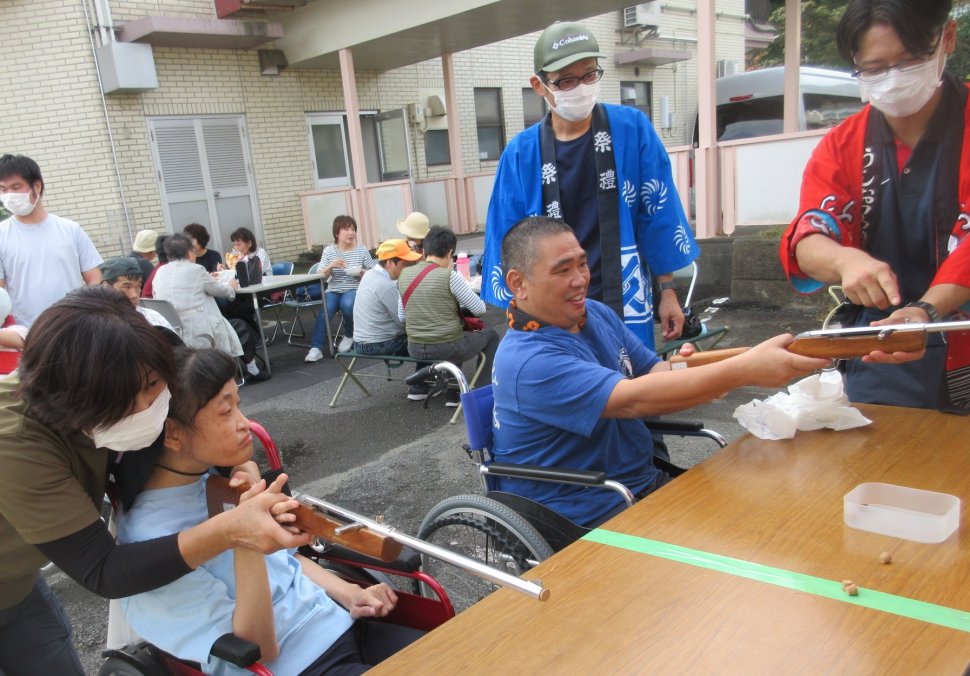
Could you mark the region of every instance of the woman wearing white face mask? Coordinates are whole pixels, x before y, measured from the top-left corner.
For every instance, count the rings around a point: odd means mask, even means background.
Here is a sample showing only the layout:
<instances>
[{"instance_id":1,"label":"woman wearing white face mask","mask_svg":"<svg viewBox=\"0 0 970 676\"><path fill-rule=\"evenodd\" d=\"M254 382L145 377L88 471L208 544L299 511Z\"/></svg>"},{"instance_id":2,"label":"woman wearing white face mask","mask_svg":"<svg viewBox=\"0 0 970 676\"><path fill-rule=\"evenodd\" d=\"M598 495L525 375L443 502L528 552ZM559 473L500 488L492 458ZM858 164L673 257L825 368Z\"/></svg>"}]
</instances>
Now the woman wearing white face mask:
<instances>
[{"instance_id":1,"label":"woman wearing white face mask","mask_svg":"<svg viewBox=\"0 0 970 676\"><path fill-rule=\"evenodd\" d=\"M122 294L106 286L88 286L73 292L41 314L34 325L21 359L19 380L0 381L0 463L5 478L0 505L0 673L83 673L72 645L69 626L60 606L36 571L48 560L93 592L106 597L121 597L162 586L233 546L241 545L264 551L305 544L309 538L288 533L274 519L286 520L295 503L278 494L262 494L245 514L236 509L181 533L139 544L116 546L99 514L109 472L150 471L168 410L168 383L175 371L171 347L160 331L149 324ZM147 464L127 462L129 458L147 460Z\"/></svg>"},{"instance_id":2,"label":"woman wearing white face mask","mask_svg":"<svg viewBox=\"0 0 970 676\"><path fill-rule=\"evenodd\" d=\"M861 98L871 104L828 133L816 149L805 171L798 217L792 222L781 243L781 261L795 290L807 293L827 284L840 284L858 311L843 326L934 321L953 315L962 315L970 298L970 244L963 242L970 223L970 107L967 86L945 71L946 58L956 47L956 22L950 19L951 0L850 0L838 28L837 45L859 80ZM923 352L886 354L877 352L846 364L847 393L851 401L961 411L970 410L970 334L950 334L946 345L936 333Z\"/></svg>"}]
</instances>

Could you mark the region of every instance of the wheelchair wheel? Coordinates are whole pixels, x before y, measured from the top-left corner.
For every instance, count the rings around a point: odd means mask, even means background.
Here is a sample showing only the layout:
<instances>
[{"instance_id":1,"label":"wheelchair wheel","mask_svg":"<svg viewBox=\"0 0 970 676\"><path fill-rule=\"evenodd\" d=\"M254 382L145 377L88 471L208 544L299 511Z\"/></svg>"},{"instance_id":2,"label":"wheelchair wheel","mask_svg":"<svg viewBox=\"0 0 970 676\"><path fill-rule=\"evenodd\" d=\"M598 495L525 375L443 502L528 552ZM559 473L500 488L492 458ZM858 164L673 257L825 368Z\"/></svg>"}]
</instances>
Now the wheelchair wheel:
<instances>
[{"instance_id":1,"label":"wheelchair wheel","mask_svg":"<svg viewBox=\"0 0 970 676\"><path fill-rule=\"evenodd\" d=\"M417 537L438 546L479 561L489 566L517 576L530 569L553 554L553 550L531 524L518 514L495 500L479 495L462 495L449 498L436 505L427 515L421 525ZM448 593L457 611L464 610L496 589L496 585L426 554L422 554L422 570L438 580ZM418 592L429 596L420 584Z\"/></svg>"}]
</instances>

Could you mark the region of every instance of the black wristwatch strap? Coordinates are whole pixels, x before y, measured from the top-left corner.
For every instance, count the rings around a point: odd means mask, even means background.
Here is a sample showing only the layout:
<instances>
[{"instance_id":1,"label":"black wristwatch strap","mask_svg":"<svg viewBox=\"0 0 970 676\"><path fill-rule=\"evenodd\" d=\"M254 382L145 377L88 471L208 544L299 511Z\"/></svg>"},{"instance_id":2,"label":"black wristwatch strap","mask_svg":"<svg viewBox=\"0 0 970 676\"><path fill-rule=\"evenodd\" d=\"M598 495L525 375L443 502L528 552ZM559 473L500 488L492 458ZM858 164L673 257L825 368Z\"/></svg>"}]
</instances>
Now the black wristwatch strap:
<instances>
[{"instance_id":1,"label":"black wristwatch strap","mask_svg":"<svg viewBox=\"0 0 970 676\"><path fill-rule=\"evenodd\" d=\"M664 281L659 283L659 288L661 292L671 289L677 291L678 287L676 280L670 280L668 281Z\"/></svg>"},{"instance_id":2,"label":"black wristwatch strap","mask_svg":"<svg viewBox=\"0 0 970 676\"><path fill-rule=\"evenodd\" d=\"M933 304L923 301L915 301L908 303L905 307L916 307L922 309L927 313L930 322L937 322L941 320L940 314Z\"/></svg>"}]
</instances>

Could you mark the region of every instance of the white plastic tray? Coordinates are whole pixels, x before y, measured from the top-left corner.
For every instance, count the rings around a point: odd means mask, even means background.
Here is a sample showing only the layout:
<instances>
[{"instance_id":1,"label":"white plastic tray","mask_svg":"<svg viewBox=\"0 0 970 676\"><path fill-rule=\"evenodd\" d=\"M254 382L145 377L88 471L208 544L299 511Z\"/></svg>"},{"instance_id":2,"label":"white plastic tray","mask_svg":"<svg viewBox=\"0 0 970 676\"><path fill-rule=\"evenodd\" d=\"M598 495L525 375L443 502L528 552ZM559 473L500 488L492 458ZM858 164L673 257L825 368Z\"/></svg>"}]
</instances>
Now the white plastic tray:
<instances>
[{"instance_id":1,"label":"white plastic tray","mask_svg":"<svg viewBox=\"0 0 970 676\"><path fill-rule=\"evenodd\" d=\"M959 528L961 504L959 498L952 495L883 483L864 483L857 486L844 497L844 521L849 527L923 543L938 543L944 541Z\"/></svg>"}]
</instances>

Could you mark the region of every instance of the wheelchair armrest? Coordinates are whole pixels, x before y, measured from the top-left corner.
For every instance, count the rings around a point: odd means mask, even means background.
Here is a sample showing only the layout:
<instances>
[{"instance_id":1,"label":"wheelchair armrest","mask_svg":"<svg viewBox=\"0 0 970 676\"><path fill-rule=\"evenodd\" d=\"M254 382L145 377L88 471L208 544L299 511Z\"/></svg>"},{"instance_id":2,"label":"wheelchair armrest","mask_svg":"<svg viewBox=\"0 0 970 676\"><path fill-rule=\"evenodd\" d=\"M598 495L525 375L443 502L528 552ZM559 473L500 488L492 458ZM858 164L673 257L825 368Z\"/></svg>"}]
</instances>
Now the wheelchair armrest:
<instances>
[{"instance_id":1,"label":"wheelchair armrest","mask_svg":"<svg viewBox=\"0 0 970 676\"><path fill-rule=\"evenodd\" d=\"M586 470L567 468L551 468L534 465L522 465L494 462L482 469L487 469L487 474L503 477L565 482L592 486L605 484L607 478L606 473L602 471Z\"/></svg>"},{"instance_id":2,"label":"wheelchair armrest","mask_svg":"<svg viewBox=\"0 0 970 676\"><path fill-rule=\"evenodd\" d=\"M668 420L648 417L642 420L652 432L676 434L681 433L695 433L700 432L703 428L703 423L699 421L685 420Z\"/></svg>"},{"instance_id":3,"label":"wheelchair armrest","mask_svg":"<svg viewBox=\"0 0 970 676\"><path fill-rule=\"evenodd\" d=\"M215 657L226 661L243 668L256 663L262 657L259 645L241 638L232 633L227 633L217 639L210 650L210 654Z\"/></svg>"},{"instance_id":4,"label":"wheelchair armrest","mask_svg":"<svg viewBox=\"0 0 970 676\"><path fill-rule=\"evenodd\" d=\"M652 433L688 437L701 437L709 439L722 448L727 445L726 439L719 433L713 430L705 428L703 422L686 420L670 420L655 418L645 418L641 420Z\"/></svg>"}]
</instances>

